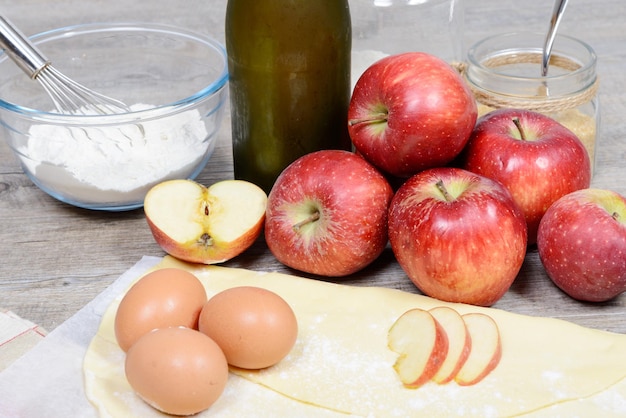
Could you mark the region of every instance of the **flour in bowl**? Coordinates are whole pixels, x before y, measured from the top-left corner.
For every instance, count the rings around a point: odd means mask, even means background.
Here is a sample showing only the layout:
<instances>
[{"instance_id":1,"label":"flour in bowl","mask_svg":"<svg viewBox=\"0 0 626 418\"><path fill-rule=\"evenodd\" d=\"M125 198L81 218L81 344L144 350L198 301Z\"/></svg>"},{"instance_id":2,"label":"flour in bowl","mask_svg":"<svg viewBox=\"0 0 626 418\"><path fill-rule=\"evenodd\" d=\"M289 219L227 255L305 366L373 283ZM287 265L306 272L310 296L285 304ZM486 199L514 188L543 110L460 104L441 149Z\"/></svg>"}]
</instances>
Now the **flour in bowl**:
<instances>
[{"instance_id":1,"label":"flour in bowl","mask_svg":"<svg viewBox=\"0 0 626 418\"><path fill-rule=\"evenodd\" d=\"M122 128L114 126L80 128L42 124L30 127L28 144L20 150L22 160L34 178L43 188L80 202L106 203L111 202L126 204L141 201L149 188L162 180L189 177L211 150L215 141L207 140L208 132L199 112L195 109L158 120L153 120L137 125L128 125ZM150 108L145 105L135 105L130 108L135 111Z\"/></svg>"}]
</instances>

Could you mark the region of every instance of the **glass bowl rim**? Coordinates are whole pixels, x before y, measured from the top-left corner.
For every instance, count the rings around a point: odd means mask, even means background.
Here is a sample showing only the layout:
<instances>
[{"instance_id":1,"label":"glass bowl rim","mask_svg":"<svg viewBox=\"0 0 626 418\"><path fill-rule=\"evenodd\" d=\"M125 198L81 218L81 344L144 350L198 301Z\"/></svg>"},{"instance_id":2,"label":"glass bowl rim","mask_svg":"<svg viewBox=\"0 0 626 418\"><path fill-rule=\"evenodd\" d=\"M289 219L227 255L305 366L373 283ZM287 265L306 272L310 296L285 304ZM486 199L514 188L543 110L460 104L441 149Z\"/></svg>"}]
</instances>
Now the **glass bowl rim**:
<instances>
[{"instance_id":1,"label":"glass bowl rim","mask_svg":"<svg viewBox=\"0 0 626 418\"><path fill-rule=\"evenodd\" d=\"M22 106L0 99L0 107L28 118L50 123L76 125L104 125L136 122L140 120L152 119L180 112L217 93L224 88L229 78L227 56L224 45L212 37L191 30L168 24L137 22L116 22L112 23L96 22L66 26L53 29L36 34L28 38L36 45L40 43L75 36L98 33L147 32L173 35L191 40L197 43L203 44L213 49L221 56L223 63L218 77L208 85L196 92L182 99L142 110L126 113L106 115L72 115L45 111ZM0 51L0 62L9 59L4 51Z\"/></svg>"}]
</instances>

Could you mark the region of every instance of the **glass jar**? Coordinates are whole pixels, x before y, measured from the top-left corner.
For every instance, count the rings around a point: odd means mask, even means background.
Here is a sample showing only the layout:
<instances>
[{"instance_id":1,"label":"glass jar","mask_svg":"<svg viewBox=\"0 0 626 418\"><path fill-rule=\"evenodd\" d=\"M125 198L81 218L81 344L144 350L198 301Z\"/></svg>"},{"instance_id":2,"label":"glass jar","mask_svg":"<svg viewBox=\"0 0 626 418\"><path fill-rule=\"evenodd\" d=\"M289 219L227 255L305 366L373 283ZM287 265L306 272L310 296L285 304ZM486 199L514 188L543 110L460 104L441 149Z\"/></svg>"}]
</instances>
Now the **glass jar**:
<instances>
[{"instance_id":1,"label":"glass jar","mask_svg":"<svg viewBox=\"0 0 626 418\"><path fill-rule=\"evenodd\" d=\"M323 149L350 149L351 145L347 130L347 113L350 97L351 20L348 0L267 0L261 1L229 0L227 4L225 31L228 59L234 168L234 178L251 181L269 193L275 180L285 167L304 154Z\"/></svg>"},{"instance_id":2,"label":"glass jar","mask_svg":"<svg viewBox=\"0 0 626 418\"><path fill-rule=\"evenodd\" d=\"M464 60L463 21L464 17L463 0L351 0L353 36L353 84L367 67L377 60L385 56L405 52L419 51L429 53L453 64Z\"/></svg>"},{"instance_id":3,"label":"glass jar","mask_svg":"<svg viewBox=\"0 0 626 418\"><path fill-rule=\"evenodd\" d=\"M598 94L599 80L596 73L597 58L593 49L585 43L575 38L557 34L548 68L548 73L545 77L541 75L542 52L545 34L520 32L496 35L480 41L469 49L467 59L466 78L475 95L479 105L479 116L497 108L522 108L543 113L555 119L575 133L583 143L588 151L593 174L595 167L596 144L600 125L600 114Z\"/></svg>"}]
</instances>

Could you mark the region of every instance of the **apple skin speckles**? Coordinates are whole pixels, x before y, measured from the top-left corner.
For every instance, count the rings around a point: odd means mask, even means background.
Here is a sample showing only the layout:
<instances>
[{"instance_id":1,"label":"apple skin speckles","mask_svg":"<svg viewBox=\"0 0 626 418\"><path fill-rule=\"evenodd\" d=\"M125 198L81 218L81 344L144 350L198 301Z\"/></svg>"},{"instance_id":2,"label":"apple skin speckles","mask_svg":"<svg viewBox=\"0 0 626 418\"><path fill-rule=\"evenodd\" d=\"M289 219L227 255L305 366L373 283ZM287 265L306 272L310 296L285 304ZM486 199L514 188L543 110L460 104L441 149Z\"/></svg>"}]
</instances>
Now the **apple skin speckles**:
<instances>
[{"instance_id":1,"label":"apple skin speckles","mask_svg":"<svg viewBox=\"0 0 626 418\"><path fill-rule=\"evenodd\" d=\"M393 190L383 175L359 155L345 151L333 150L324 150L308 154L296 160L283 171L276 181L268 197L265 227L265 239L269 249L280 262L294 269L317 275L331 277L343 277L363 269L381 254L387 243L387 210L393 194Z\"/></svg>"},{"instance_id":2,"label":"apple skin speckles","mask_svg":"<svg viewBox=\"0 0 626 418\"><path fill-rule=\"evenodd\" d=\"M568 194L557 200L546 212L539 225L537 244L539 255L547 274L558 287L574 299L592 302L603 302L611 299L626 291L626 198L613 191L601 189L582 189Z\"/></svg>"},{"instance_id":3,"label":"apple skin speckles","mask_svg":"<svg viewBox=\"0 0 626 418\"><path fill-rule=\"evenodd\" d=\"M550 117L534 112L518 109L500 109L487 114L479 119L461 158L463 168L501 182L510 192L518 205L522 210L527 221L529 245L535 243L539 223L546 210L560 197L573 191L589 187L591 179L591 168L588 154L583 144L575 134Z\"/></svg>"},{"instance_id":4,"label":"apple skin speckles","mask_svg":"<svg viewBox=\"0 0 626 418\"><path fill-rule=\"evenodd\" d=\"M424 169L447 165L459 154L467 142L477 119L477 107L472 92L458 72L446 62L437 57L421 52L410 52L386 57L372 64L356 83L348 111L348 128L351 139L357 151L367 160L384 173L404 179Z\"/></svg>"},{"instance_id":5,"label":"apple skin speckles","mask_svg":"<svg viewBox=\"0 0 626 418\"><path fill-rule=\"evenodd\" d=\"M526 253L527 243L527 228L522 212L514 202L509 192L500 184L485 177L461 169L448 167L426 170L410 178L396 192L389 209L389 238L392 249L399 263L408 276L422 292L431 297L450 302L458 302L484 306L490 306L500 299L508 289L520 270Z\"/></svg>"}]
</instances>

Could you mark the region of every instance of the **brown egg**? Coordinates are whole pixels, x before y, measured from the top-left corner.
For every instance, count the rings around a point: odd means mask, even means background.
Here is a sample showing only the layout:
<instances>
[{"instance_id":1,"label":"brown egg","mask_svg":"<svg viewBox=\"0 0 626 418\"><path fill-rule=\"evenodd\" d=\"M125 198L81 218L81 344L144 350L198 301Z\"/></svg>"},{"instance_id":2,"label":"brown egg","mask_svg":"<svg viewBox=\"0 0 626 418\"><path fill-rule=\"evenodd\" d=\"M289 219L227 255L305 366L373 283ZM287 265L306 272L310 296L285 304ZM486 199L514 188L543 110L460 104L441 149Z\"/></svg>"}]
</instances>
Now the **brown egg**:
<instances>
[{"instance_id":1,"label":"brown egg","mask_svg":"<svg viewBox=\"0 0 626 418\"><path fill-rule=\"evenodd\" d=\"M210 298L203 308L199 320L199 330L213 339L222 349L229 364L239 368L258 369L269 367L277 363L287 355L295 343L298 331L297 321L294 312L286 301L274 292L259 287L242 286L225 290Z\"/></svg>"},{"instance_id":2,"label":"brown egg","mask_svg":"<svg viewBox=\"0 0 626 418\"><path fill-rule=\"evenodd\" d=\"M201 282L190 272L175 268L164 268L147 274L131 287L121 301L116 314L114 325L115 336L122 350L127 351L138 338L153 329L174 326L181 326L197 329L198 318L201 310L207 299L206 292Z\"/></svg>"},{"instance_id":3,"label":"brown egg","mask_svg":"<svg viewBox=\"0 0 626 418\"><path fill-rule=\"evenodd\" d=\"M228 365L222 351L214 341L198 331L182 327L172 327L157 329L142 336L127 352L125 363L125 373L128 381L133 389L142 399L155 408L163 412L174 415L189 415L198 413L210 407L222 395L228 379Z\"/></svg>"}]
</instances>

